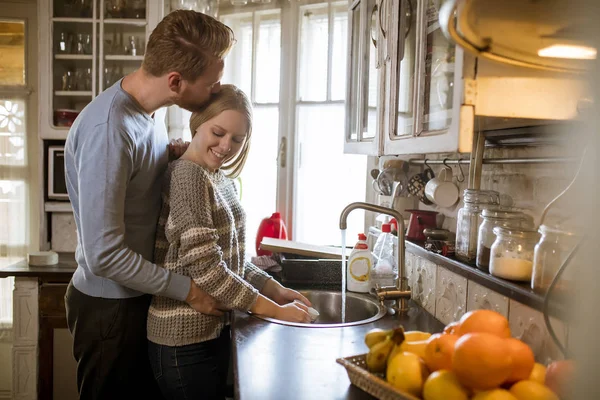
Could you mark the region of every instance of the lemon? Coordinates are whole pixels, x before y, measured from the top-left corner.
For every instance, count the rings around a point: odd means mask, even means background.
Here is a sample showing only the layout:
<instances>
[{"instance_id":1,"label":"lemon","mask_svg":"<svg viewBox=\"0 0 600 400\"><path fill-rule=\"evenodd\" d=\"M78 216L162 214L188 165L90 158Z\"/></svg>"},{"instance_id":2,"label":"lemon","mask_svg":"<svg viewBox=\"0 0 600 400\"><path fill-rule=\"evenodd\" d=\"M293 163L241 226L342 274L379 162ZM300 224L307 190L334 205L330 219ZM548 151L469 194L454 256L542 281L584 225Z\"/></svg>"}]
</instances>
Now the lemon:
<instances>
[{"instance_id":1,"label":"lemon","mask_svg":"<svg viewBox=\"0 0 600 400\"><path fill-rule=\"evenodd\" d=\"M509 392L503 389L493 389L495 390L482 391L477 393L471 400L519 400L513 395Z\"/></svg>"},{"instance_id":2,"label":"lemon","mask_svg":"<svg viewBox=\"0 0 600 400\"><path fill-rule=\"evenodd\" d=\"M510 392L519 400L559 400L558 396L554 392L544 385L538 382L531 380L524 380L516 383L510 388Z\"/></svg>"},{"instance_id":3,"label":"lemon","mask_svg":"<svg viewBox=\"0 0 600 400\"><path fill-rule=\"evenodd\" d=\"M535 363L533 369L529 378L527 379L530 380L535 381L540 383L543 384L545 383L546 370L545 366L539 363Z\"/></svg>"},{"instance_id":4,"label":"lemon","mask_svg":"<svg viewBox=\"0 0 600 400\"><path fill-rule=\"evenodd\" d=\"M423 389L423 396L424 400L446 400L450 399L455 400L468 400L469 396L467 390L463 387L462 387L454 373L448 370L439 370L430 375L425 382Z\"/></svg>"},{"instance_id":5,"label":"lemon","mask_svg":"<svg viewBox=\"0 0 600 400\"><path fill-rule=\"evenodd\" d=\"M428 374L427 368L422 359L413 353L403 352L396 355L388 362L386 378L389 383L397 389L409 392L415 396L420 397L423 388L424 382Z\"/></svg>"}]
</instances>

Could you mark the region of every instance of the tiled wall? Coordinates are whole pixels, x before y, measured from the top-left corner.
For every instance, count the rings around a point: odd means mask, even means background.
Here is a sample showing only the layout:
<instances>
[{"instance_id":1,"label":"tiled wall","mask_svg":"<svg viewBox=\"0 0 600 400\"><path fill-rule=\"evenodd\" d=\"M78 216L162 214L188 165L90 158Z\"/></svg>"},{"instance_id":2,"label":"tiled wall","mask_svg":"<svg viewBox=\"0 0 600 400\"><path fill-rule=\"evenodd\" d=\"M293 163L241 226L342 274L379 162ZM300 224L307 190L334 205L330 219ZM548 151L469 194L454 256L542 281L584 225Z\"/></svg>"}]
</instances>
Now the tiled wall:
<instances>
[{"instance_id":1,"label":"tiled wall","mask_svg":"<svg viewBox=\"0 0 600 400\"><path fill-rule=\"evenodd\" d=\"M508 318L513 337L519 338L530 345L536 356L537 361L544 363L563 358L558 349L554 344L546 328L542 313L473 282L443 267L407 251L406 260L406 270L413 295L412 299L445 324L458 320L468 311L479 309L489 309L494 310L504 315ZM564 344L568 338L566 325L555 318L551 318L552 325L559 338Z\"/></svg>"},{"instance_id":2,"label":"tiled wall","mask_svg":"<svg viewBox=\"0 0 600 400\"><path fill-rule=\"evenodd\" d=\"M530 164L484 165L482 173L481 189L494 190L509 196L513 199L513 206L526 212L534 217L537 222L545 206L568 185L575 173L577 165L573 163L549 164ZM577 156L581 154L581 149L562 146L539 146L537 147L522 147L506 149L494 148L486 149L485 158L519 158L564 157ZM464 183L457 182L460 174L458 165L450 165L453 171L453 181L459 186L460 194L460 202L449 208L425 205L419 202L418 209L438 211L438 226L456 232L456 219L458 211L463 205L462 196L468 182L469 165L461 165L465 178ZM548 218L558 218L568 214L573 210L568 206L571 202L568 196L558 204L553 206ZM423 156L432 160L455 159L459 158L460 154L434 154ZM412 166L408 176L420 171L421 166ZM431 165L436 175L444 167L439 165ZM379 161L380 169L385 161L394 157L381 157ZM468 153L461 158L469 158Z\"/></svg>"}]
</instances>

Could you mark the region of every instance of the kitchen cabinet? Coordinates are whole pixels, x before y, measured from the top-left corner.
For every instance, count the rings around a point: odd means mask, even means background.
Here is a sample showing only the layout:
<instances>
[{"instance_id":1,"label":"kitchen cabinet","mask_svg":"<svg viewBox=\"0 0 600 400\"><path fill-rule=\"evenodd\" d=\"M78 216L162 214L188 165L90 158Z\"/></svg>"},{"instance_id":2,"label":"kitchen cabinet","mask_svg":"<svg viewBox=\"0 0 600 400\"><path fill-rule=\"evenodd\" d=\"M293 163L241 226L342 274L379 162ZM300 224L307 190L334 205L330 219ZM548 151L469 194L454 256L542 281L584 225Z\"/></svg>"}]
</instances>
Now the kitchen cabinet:
<instances>
[{"instance_id":1,"label":"kitchen cabinet","mask_svg":"<svg viewBox=\"0 0 600 400\"><path fill-rule=\"evenodd\" d=\"M443 35L438 20L438 11L445 0L382 0L371 3L367 0L351 4L349 43L350 53L348 69L350 78L347 107L346 152L376 155L387 155L457 151L460 143L463 151L470 151L470 140L460 142L459 120L461 111L463 80L463 53Z\"/></svg>"},{"instance_id":2,"label":"kitchen cabinet","mask_svg":"<svg viewBox=\"0 0 600 400\"><path fill-rule=\"evenodd\" d=\"M145 44L151 32L164 13L164 1L136 0L83 0L79 1L55 0L38 2L40 55L39 60L40 81L39 102L40 106L39 135L41 139L65 140L68 133L69 126L78 112L100 93L126 74L136 69L141 65Z\"/></svg>"},{"instance_id":3,"label":"kitchen cabinet","mask_svg":"<svg viewBox=\"0 0 600 400\"><path fill-rule=\"evenodd\" d=\"M355 0L349 5L348 26L348 61L347 69L349 78L346 90L346 122L344 151L347 153L377 155L381 145L380 137L378 133L383 123L383 86L384 82L383 67L385 55L385 32L380 23L385 13L384 7L388 0Z\"/></svg>"}]
</instances>

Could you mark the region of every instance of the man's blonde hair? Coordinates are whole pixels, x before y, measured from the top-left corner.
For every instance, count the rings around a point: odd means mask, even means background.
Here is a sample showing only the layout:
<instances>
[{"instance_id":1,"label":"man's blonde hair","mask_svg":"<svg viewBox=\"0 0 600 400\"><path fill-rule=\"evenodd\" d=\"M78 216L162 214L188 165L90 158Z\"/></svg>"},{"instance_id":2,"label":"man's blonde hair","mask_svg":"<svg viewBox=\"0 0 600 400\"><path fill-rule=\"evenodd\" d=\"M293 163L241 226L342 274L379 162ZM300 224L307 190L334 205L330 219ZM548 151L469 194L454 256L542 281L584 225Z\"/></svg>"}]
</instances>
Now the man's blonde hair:
<instances>
[{"instance_id":1,"label":"man's blonde hair","mask_svg":"<svg viewBox=\"0 0 600 400\"><path fill-rule=\"evenodd\" d=\"M187 10L175 10L162 19L150 35L147 46L142 67L150 74L158 77L170 72L178 72L185 80L193 82L202 75L210 64L223 59L235 42L234 33L230 28L212 17L198 12Z\"/></svg>"},{"instance_id":2,"label":"man's blonde hair","mask_svg":"<svg viewBox=\"0 0 600 400\"><path fill-rule=\"evenodd\" d=\"M190 130L193 138L198 128L203 124L227 110L232 110L240 112L246 120L247 126L246 138L240 151L226 159L221 169L225 171L225 175L231 178L237 178L241 172L244 166L248 156L250 145L252 129L252 107L248 98L245 93L234 85L230 84L224 84L218 93L213 95L210 101L192 114L190 121Z\"/></svg>"}]
</instances>

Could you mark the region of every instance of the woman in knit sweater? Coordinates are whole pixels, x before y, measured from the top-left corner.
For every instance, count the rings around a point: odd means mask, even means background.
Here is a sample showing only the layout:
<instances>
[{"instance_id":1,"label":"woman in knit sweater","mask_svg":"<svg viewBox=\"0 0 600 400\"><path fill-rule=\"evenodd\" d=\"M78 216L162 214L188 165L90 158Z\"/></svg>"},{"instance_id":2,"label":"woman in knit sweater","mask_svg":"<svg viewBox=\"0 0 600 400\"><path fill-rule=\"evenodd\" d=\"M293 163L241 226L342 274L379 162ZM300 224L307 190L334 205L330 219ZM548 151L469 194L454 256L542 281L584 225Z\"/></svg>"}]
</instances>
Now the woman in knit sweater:
<instances>
[{"instance_id":1,"label":"woman in knit sweater","mask_svg":"<svg viewBox=\"0 0 600 400\"><path fill-rule=\"evenodd\" d=\"M250 145L252 118L250 103L244 93L233 85L223 85L220 91L208 105L191 115L190 126L193 138L188 148L180 159L171 163L165 177L162 210L158 224L155 252L156 263L168 269L191 277L197 285L215 298L222 306L223 310L241 310L289 321L311 322L306 305L311 303L299 293L282 286L257 267L244 260L245 246L245 215L240 203L233 180L241 172L247 157ZM166 399L224 399L230 349L229 311L221 317L201 314L192 309L187 303L155 295L150 306L147 328L149 343L149 355L155 376Z\"/></svg>"}]
</instances>

